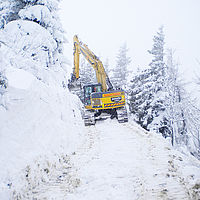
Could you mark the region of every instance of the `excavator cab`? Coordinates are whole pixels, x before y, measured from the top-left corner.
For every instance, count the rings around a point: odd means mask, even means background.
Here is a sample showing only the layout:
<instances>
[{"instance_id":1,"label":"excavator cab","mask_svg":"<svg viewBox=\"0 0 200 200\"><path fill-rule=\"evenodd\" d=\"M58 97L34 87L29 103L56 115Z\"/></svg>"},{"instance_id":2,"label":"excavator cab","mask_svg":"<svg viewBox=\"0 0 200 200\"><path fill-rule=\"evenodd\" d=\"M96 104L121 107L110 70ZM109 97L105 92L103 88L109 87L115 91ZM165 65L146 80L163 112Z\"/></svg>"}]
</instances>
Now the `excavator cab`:
<instances>
[{"instance_id":1,"label":"excavator cab","mask_svg":"<svg viewBox=\"0 0 200 200\"><path fill-rule=\"evenodd\" d=\"M91 94L97 92L102 92L102 85L100 84L89 84L91 85L86 85L83 87L84 93L84 104L87 105L91 105Z\"/></svg>"}]
</instances>

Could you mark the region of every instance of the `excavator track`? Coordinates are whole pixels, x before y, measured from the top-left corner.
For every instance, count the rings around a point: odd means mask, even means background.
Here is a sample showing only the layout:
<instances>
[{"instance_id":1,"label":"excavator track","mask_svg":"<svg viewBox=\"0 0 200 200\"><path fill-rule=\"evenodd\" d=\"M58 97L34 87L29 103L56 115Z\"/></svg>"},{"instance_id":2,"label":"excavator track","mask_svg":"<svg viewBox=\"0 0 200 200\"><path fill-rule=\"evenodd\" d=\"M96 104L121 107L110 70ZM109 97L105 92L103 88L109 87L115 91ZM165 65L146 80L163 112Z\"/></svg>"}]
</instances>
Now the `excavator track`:
<instances>
[{"instance_id":1,"label":"excavator track","mask_svg":"<svg viewBox=\"0 0 200 200\"><path fill-rule=\"evenodd\" d=\"M85 110L83 116L83 118L85 126L95 125L96 121L95 120L94 113L87 110Z\"/></svg>"},{"instance_id":2,"label":"excavator track","mask_svg":"<svg viewBox=\"0 0 200 200\"><path fill-rule=\"evenodd\" d=\"M119 123L123 123L128 122L128 116L127 112L126 107L122 107L122 108L117 110L117 115L118 121Z\"/></svg>"}]
</instances>

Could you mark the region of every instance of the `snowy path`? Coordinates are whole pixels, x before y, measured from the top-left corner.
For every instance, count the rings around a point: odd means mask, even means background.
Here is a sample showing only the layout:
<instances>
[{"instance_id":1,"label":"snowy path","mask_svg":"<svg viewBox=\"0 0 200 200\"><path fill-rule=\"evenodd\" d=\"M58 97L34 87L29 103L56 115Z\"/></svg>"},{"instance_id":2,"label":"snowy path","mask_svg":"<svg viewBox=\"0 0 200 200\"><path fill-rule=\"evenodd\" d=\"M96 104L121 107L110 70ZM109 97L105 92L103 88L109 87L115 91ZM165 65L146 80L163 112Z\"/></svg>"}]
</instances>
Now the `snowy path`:
<instances>
[{"instance_id":1,"label":"snowy path","mask_svg":"<svg viewBox=\"0 0 200 200\"><path fill-rule=\"evenodd\" d=\"M26 194L27 199L33 199L68 200L150 200L169 199L173 200L188 199L195 200L200 199L200 172L199 174L200 163L195 158L183 154L172 149L169 143L159 135L147 132L133 123L120 124L115 120L107 120L98 123L94 126L84 128L86 133L84 142L80 148L70 156L63 156L61 160L59 158L60 165L50 172L44 181L40 182L36 187L30 186L31 190ZM42 180L45 178L43 175Z\"/></svg>"},{"instance_id":2,"label":"snowy path","mask_svg":"<svg viewBox=\"0 0 200 200\"><path fill-rule=\"evenodd\" d=\"M119 124L115 121L105 121L107 122L97 123L95 127L88 127L88 133L89 139L85 145L76 155L73 159L76 166L79 172L81 184L75 193L68 195L67 199L74 200L103 200L105 199L110 200L157 199L192 199L191 191L189 192L188 187L179 173L178 168L174 163L175 161L182 162L182 158L172 154L170 149L167 144L163 144L163 138L157 137L153 137L142 130L129 124Z\"/></svg>"}]
</instances>

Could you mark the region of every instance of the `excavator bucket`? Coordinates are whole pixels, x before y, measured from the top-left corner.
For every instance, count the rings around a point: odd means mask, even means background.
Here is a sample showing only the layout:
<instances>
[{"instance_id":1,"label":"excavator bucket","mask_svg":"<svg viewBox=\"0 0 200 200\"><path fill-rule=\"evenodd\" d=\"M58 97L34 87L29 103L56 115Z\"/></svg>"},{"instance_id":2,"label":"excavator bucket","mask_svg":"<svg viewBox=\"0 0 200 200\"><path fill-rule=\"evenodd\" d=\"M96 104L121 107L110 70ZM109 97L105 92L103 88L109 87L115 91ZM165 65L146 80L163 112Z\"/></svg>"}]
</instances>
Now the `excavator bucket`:
<instances>
[{"instance_id":1,"label":"excavator bucket","mask_svg":"<svg viewBox=\"0 0 200 200\"><path fill-rule=\"evenodd\" d=\"M72 74L71 79L68 80L68 86L69 90L73 92L74 91L79 91L81 88L81 83L79 79L75 79L77 78Z\"/></svg>"}]
</instances>

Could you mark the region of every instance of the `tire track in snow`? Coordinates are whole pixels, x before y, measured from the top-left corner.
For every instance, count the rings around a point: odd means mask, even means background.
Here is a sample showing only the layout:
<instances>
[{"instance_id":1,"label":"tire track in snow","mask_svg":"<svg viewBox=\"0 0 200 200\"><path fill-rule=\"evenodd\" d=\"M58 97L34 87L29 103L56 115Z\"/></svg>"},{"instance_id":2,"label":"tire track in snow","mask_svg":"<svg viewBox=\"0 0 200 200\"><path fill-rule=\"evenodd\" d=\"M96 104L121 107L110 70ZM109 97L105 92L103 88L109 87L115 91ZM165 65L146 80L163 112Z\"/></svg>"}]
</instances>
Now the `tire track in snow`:
<instances>
[{"instance_id":1,"label":"tire track in snow","mask_svg":"<svg viewBox=\"0 0 200 200\"><path fill-rule=\"evenodd\" d=\"M120 124L114 120L109 120L102 122L98 122L95 126L85 127L86 134L84 143L79 148L77 152L70 156L71 173L63 174L64 166L57 170L53 176L37 190L33 190L35 199L46 199L92 200L135 200L184 199L199 199L191 195L189 188L184 180L175 161L182 158L175 156L168 143L165 143L162 137L156 136L152 133L147 132L136 125L130 123Z\"/></svg>"},{"instance_id":2,"label":"tire track in snow","mask_svg":"<svg viewBox=\"0 0 200 200\"><path fill-rule=\"evenodd\" d=\"M134 160L126 157L126 155L129 151L130 146L134 147L129 140L133 139L133 136L129 135L125 142L126 143L122 142L125 135L117 130L118 129L109 124L100 123L96 125L95 132L97 129L99 136L99 140L95 149L95 157L91 158L90 163L83 169L81 169L82 173L82 187L75 196L73 194L70 199L139 199L141 195L143 190L143 185L142 181L139 176L133 175L136 173L140 174L140 168L132 168L129 166L133 166ZM84 172L89 171L89 174ZM125 144L128 143L128 146ZM122 137L118 136L122 135Z\"/></svg>"},{"instance_id":3,"label":"tire track in snow","mask_svg":"<svg viewBox=\"0 0 200 200\"><path fill-rule=\"evenodd\" d=\"M154 181L153 184L150 184L154 187L147 187L146 191L150 194L153 193L147 198L158 199L192 199L192 198L189 191L185 185L187 185L186 184L178 171L177 165L175 168L174 161L174 154L172 157L169 146L164 143L163 142L163 138L159 135L152 137L152 133L146 132L145 130L146 136L146 142L148 142L148 147L146 152L144 156L144 158L146 158L150 161L151 165L155 170L153 174L150 175L154 177ZM124 125L130 129L134 128L129 124ZM145 136L140 133L142 132L139 132L142 137L144 137ZM158 144L163 144L160 146L156 145ZM137 128L141 129L140 127ZM159 166L158 164L159 161Z\"/></svg>"},{"instance_id":4,"label":"tire track in snow","mask_svg":"<svg viewBox=\"0 0 200 200\"><path fill-rule=\"evenodd\" d=\"M125 124L119 124L115 121L105 121L107 122L97 123L95 127L89 129L96 138L97 140L91 151L93 156L87 158L87 163L81 165L79 173L80 173L81 185L74 194L69 195L69 199L73 200L80 199L84 200L97 199L144 199L191 199L189 193L177 174L177 172L172 171L172 165L170 165L170 153L166 144L162 144L163 139L155 137L152 137L152 134L144 131L140 128L134 126L129 123ZM157 141L159 145L155 144Z\"/></svg>"}]
</instances>

